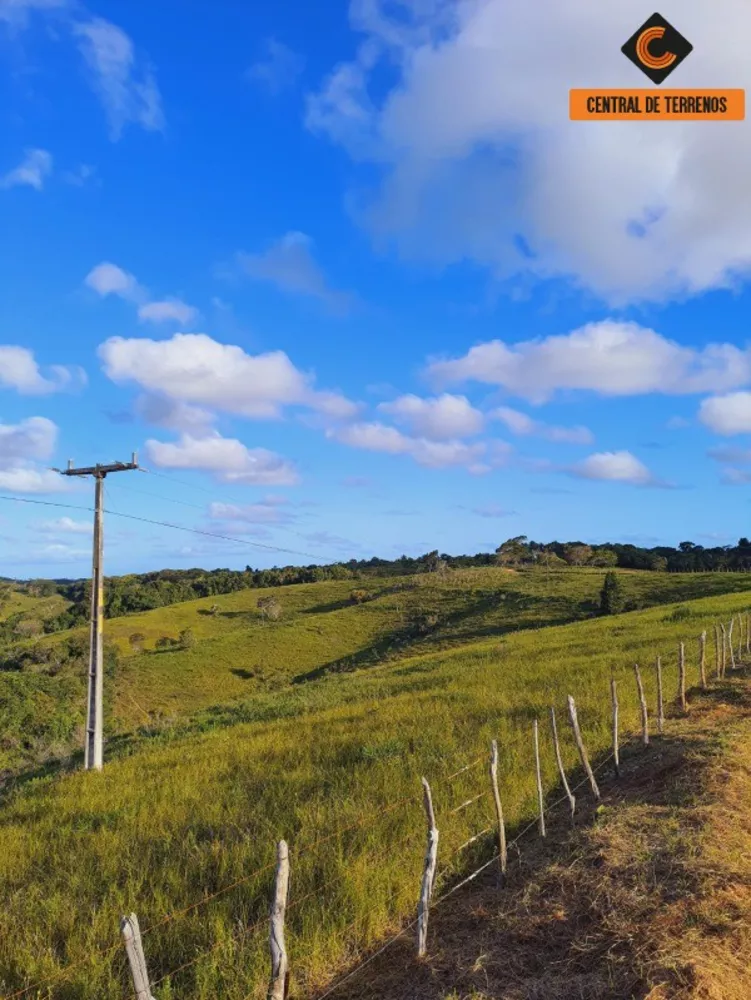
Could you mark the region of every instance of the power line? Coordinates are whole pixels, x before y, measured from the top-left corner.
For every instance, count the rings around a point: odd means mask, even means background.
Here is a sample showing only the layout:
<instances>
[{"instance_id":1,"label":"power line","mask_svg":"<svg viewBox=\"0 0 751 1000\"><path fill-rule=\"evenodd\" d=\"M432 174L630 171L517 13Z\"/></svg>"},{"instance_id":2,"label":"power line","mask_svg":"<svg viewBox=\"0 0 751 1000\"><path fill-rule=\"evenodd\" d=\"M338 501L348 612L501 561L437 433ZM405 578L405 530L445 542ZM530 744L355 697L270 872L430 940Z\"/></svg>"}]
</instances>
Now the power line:
<instances>
[{"instance_id":1,"label":"power line","mask_svg":"<svg viewBox=\"0 0 751 1000\"><path fill-rule=\"evenodd\" d=\"M252 547L274 552L304 556L315 561L323 557L304 551L280 547L253 541L248 539L211 532L186 526L142 517L112 510L106 509L104 513L114 516L149 524L155 526L165 527L199 535L247 545ZM35 500L28 498L9 495L0 495L0 500L6 500L39 505L92 512L94 508L48 501ZM333 557L328 557L332 563L341 561Z\"/></svg>"}]
</instances>

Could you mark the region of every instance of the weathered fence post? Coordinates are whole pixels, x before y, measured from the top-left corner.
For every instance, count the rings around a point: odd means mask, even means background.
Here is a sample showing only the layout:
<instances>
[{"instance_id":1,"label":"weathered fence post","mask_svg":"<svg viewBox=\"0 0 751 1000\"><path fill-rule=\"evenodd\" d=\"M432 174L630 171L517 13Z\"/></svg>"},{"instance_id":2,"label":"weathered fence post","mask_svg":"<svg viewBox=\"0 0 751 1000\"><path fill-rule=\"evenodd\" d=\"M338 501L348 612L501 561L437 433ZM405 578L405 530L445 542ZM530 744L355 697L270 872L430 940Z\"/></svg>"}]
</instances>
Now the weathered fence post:
<instances>
[{"instance_id":1,"label":"weathered fence post","mask_svg":"<svg viewBox=\"0 0 751 1000\"><path fill-rule=\"evenodd\" d=\"M746 654L751 656L751 613L746 612L746 620L747 624L746 631Z\"/></svg>"},{"instance_id":2,"label":"weathered fence post","mask_svg":"<svg viewBox=\"0 0 751 1000\"><path fill-rule=\"evenodd\" d=\"M277 843L277 863L272 903L270 909L270 930L271 976L266 1000L286 1000L289 979L288 962L285 941L285 918L289 884L289 853L287 843L283 839Z\"/></svg>"},{"instance_id":3,"label":"weathered fence post","mask_svg":"<svg viewBox=\"0 0 751 1000\"><path fill-rule=\"evenodd\" d=\"M685 645L682 641L679 645L679 670L678 701L683 712L687 712L686 689Z\"/></svg>"},{"instance_id":4,"label":"weathered fence post","mask_svg":"<svg viewBox=\"0 0 751 1000\"><path fill-rule=\"evenodd\" d=\"M735 671L736 668L735 659L732 642L732 637L733 627L735 623L735 616L733 616L730 623L727 640L727 644L729 649L731 664L731 671Z\"/></svg>"},{"instance_id":5,"label":"weathered fence post","mask_svg":"<svg viewBox=\"0 0 751 1000\"><path fill-rule=\"evenodd\" d=\"M714 626L715 646L715 662L716 676L717 680L720 680L722 675L722 668L720 646L720 630L719 625L715 624Z\"/></svg>"},{"instance_id":6,"label":"weathered fence post","mask_svg":"<svg viewBox=\"0 0 751 1000\"><path fill-rule=\"evenodd\" d=\"M417 932L418 956L423 957L427 950L427 937L430 901L432 896L436 873L439 832L436 826L431 790L428 781L423 777L424 806L428 824L428 834L423 876L418 911L418 925Z\"/></svg>"},{"instance_id":7,"label":"weathered fence post","mask_svg":"<svg viewBox=\"0 0 751 1000\"><path fill-rule=\"evenodd\" d=\"M504 817L498 784L498 753L497 740L492 740L491 747L490 776L498 826L499 861L501 873L505 874L507 866L507 849Z\"/></svg>"},{"instance_id":8,"label":"weathered fence post","mask_svg":"<svg viewBox=\"0 0 751 1000\"><path fill-rule=\"evenodd\" d=\"M610 685L611 693L612 715L612 733L613 749L614 769L616 778L620 777L619 738L619 731L618 727L619 721L619 706L617 694L617 683L615 678L611 678Z\"/></svg>"},{"instance_id":9,"label":"weathered fence post","mask_svg":"<svg viewBox=\"0 0 751 1000\"><path fill-rule=\"evenodd\" d=\"M642 725L642 741L645 746L649 745L648 716L647 704L644 691L640 670L638 664L634 664L634 668L638 695L640 704Z\"/></svg>"},{"instance_id":10,"label":"weathered fence post","mask_svg":"<svg viewBox=\"0 0 751 1000\"><path fill-rule=\"evenodd\" d=\"M664 707L663 684L661 661L661 657L658 656L656 662L657 688L657 720L658 732L661 736L664 732Z\"/></svg>"},{"instance_id":11,"label":"weathered fence post","mask_svg":"<svg viewBox=\"0 0 751 1000\"><path fill-rule=\"evenodd\" d=\"M737 654L739 665L743 655L743 643L744 621L743 614L738 614L739 634Z\"/></svg>"},{"instance_id":12,"label":"weathered fence post","mask_svg":"<svg viewBox=\"0 0 751 1000\"><path fill-rule=\"evenodd\" d=\"M568 697L568 704L569 716L582 765L589 780L591 788L594 797L598 802L600 799L600 793L588 757L582 737L578 719L576 706L573 698L570 694Z\"/></svg>"},{"instance_id":13,"label":"weathered fence post","mask_svg":"<svg viewBox=\"0 0 751 1000\"><path fill-rule=\"evenodd\" d=\"M576 802L575 797L571 791L566 775L562 757L554 707L550 707L551 727L556 759L560 779L569 802L572 824L574 820Z\"/></svg>"},{"instance_id":14,"label":"weathered fence post","mask_svg":"<svg viewBox=\"0 0 751 1000\"><path fill-rule=\"evenodd\" d=\"M727 633L724 623L720 623L722 652L721 660L722 666L722 678L726 677L727 667Z\"/></svg>"},{"instance_id":15,"label":"weathered fence post","mask_svg":"<svg viewBox=\"0 0 751 1000\"><path fill-rule=\"evenodd\" d=\"M535 764L538 804L538 825L540 836L545 839L546 833L544 811L544 800L541 771L539 741L539 728L538 721L536 718L533 723L533 732L535 755Z\"/></svg>"},{"instance_id":16,"label":"weathered fence post","mask_svg":"<svg viewBox=\"0 0 751 1000\"><path fill-rule=\"evenodd\" d=\"M122 918L120 926L125 945L135 992L136 1000L154 1000L151 996L149 979L138 921L135 913L131 913L130 916Z\"/></svg>"},{"instance_id":17,"label":"weathered fence post","mask_svg":"<svg viewBox=\"0 0 751 1000\"><path fill-rule=\"evenodd\" d=\"M707 634L705 629L700 636L700 661L699 665L700 669L700 682L703 690L707 690L706 663L706 644Z\"/></svg>"}]
</instances>

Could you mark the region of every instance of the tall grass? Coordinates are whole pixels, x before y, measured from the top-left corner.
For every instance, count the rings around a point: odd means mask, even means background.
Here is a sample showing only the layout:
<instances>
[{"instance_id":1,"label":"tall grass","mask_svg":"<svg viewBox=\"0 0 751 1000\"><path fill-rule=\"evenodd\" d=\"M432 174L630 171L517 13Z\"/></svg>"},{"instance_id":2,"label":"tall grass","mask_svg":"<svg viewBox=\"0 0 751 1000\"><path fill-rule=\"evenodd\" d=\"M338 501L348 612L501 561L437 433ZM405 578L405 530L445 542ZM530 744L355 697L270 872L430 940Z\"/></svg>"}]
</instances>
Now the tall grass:
<instances>
[{"instance_id":1,"label":"tall grass","mask_svg":"<svg viewBox=\"0 0 751 1000\"><path fill-rule=\"evenodd\" d=\"M488 787L485 760L490 739L499 739L501 791L511 827L533 814L535 795L531 723L537 715L543 724L543 777L548 791L556 784L555 762L544 718L552 702L559 706L566 767L576 768L576 752L564 722L565 695L575 695L586 741L593 755L610 747L608 683L612 670L619 679L623 730L639 725L633 662L641 663L650 707L655 703L654 658L662 653L667 695L677 687L677 642L686 640L690 682L697 680L698 633L712 621L746 607L740 594L693 601L688 619L665 608L497 637L452 651L431 652L353 675L329 675L295 693L268 691L256 722L238 722L230 715L207 732L173 732L138 742L101 772L40 779L9 795L0 813L0 984L5 995L44 979L50 983L29 996L67 1000L127 996L129 988L117 931L121 913L138 912L157 1000L239 1000L264 996L267 971L265 924L277 838L290 842L292 872L288 942L293 968L292 996L322 985L336 970L414 911L425 843L419 779L424 773L432 783L441 839L438 862L444 879L473 859L455 849L494 820L489 796L456 814L451 810ZM217 896L171 920L163 918L219 891ZM479 758L482 762L450 781L460 766ZM489 851L489 841L469 851Z\"/></svg>"}]
</instances>

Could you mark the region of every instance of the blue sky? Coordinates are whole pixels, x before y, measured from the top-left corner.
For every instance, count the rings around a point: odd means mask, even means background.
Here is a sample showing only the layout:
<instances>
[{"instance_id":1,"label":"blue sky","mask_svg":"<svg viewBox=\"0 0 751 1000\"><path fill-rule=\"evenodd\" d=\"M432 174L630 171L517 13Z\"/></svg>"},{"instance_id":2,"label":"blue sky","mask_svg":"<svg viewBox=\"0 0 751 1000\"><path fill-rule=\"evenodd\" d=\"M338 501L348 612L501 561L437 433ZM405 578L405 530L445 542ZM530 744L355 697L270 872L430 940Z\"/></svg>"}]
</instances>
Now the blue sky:
<instances>
[{"instance_id":1,"label":"blue sky","mask_svg":"<svg viewBox=\"0 0 751 1000\"><path fill-rule=\"evenodd\" d=\"M289 0L268 4L164 0L157 5L63 0L0 0L0 495L87 508L93 484L59 478L49 467L127 459L136 449L147 472L120 473L107 479L107 509L234 538L233 542L108 516L106 568L110 574L164 567L269 565L368 556L490 550L510 535L591 541L726 544L747 533L751 474L751 355L748 348L751 200L747 180L751 143L747 123L573 123L566 120L569 87L644 85L619 47L654 10L632 0L595 8L583 0L354 0L315 5ZM79 576L89 573L90 512L3 499L0 503L1 575ZM674 86L746 86L751 15L742 0L665 2L660 10L695 46L675 75Z\"/></svg>"}]
</instances>

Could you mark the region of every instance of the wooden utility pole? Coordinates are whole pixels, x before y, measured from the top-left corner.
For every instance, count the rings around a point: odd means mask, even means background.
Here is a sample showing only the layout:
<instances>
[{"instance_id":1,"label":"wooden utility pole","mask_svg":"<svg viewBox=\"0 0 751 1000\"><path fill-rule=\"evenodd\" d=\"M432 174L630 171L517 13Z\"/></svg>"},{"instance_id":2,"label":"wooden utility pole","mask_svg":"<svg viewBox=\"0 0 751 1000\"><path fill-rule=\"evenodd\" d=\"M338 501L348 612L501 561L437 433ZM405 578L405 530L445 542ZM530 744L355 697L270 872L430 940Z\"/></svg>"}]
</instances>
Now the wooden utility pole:
<instances>
[{"instance_id":1,"label":"wooden utility pole","mask_svg":"<svg viewBox=\"0 0 751 1000\"><path fill-rule=\"evenodd\" d=\"M87 711L84 764L85 769L101 770L103 763L103 622L104 610L103 587L103 483L106 476L112 472L138 470L137 457L133 452L131 463L117 463L80 468L74 468L70 459L66 470L55 470L66 476L93 476L95 481L95 503L91 595L89 667L88 678Z\"/></svg>"}]
</instances>

